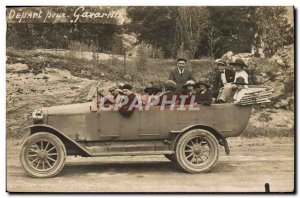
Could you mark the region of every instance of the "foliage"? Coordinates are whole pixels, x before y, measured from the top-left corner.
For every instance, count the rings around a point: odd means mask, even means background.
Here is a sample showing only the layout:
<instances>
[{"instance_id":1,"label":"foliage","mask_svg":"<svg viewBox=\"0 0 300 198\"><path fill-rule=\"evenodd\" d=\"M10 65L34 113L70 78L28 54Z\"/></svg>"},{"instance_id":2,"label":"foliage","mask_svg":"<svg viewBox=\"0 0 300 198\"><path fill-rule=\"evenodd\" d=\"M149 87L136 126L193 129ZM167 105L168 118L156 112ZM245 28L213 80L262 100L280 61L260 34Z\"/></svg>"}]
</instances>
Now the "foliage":
<instances>
[{"instance_id":1,"label":"foliage","mask_svg":"<svg viewBox=\"0 0 300 198\"><path fill-rule=\"evenodd\" d=\"M209 14L207 8L205 7L180 7L178 10L179 13L176 19L176 28L175 33L176 33L174 46L174 50L177 55L178 56L186 51L187 51L188 55L189 56L185 58L194 58L195 53L197 50L200 42L204 35L204 29L208 19ZM176 49L180 49L177 52Z\"/></svg>"},{"instance_id":2,"label":"foliage","mask_svg":"<svg viewBox=\"0 0 300 198\"><path fill-rule=\"evenodd\" d=\"M132 31L138 34L138 41L143 41L154 46L159 45L165 53L165 57L173 56L174 58L180 54L187 54L188 58L197 58L207 56L217 58L229 51L233 51L234 53L251 52L253 45L257 49L262 47L268 57L274 54L280 47L293 43L293 29L291 25L287 23L285 7L252 7L254 6L232 7L226 7L131 7L128 11L128 15L131 20L128 30Z\"/></svg>"},{"instance_id":3,"label":"foliage","mask_svg":"<svg viewBox=\"0 0 300 198\"><path fill-rule=\"evenodd\" d=\"M44 48L63 49L67 49L69 46L69 42L74 41L78 42L83 43L88 46L93 45L98 47L97 51L103 52L107 52L112 50L112 44L115 36L121 33L122 31L121 27L111 24L102 24L80 23L76 24L62 23L58 24L42 23L20 23L10 24L10 22L7 26L7 45L15 48L24 49Z\"/></svg>"},{"instance_id":4,"label":"foliage","mask_svg":"<svg viewBox=\"0 0 300 198\"><path fill-rule=\"evenodd\" d=\"M265 7L257 7L255 12L257 20L257 26L258 30L256 36L254 44L257 49L261 47L263 48L264 53L266 57L270 57L275 54L276 51L286 45L294 43L294 29L288 22L285 16L287 11L285 7L275 6L267 6L269 7L263 6Z\"/></svg>"},{"instance_id":5,"label":"foliage","mask_svg":"<svg viewBox=\"0 0 300 198\"><path fill-rule=\"evenodd\" d=\"M145 42L152 45L155 48L160 48L163 50L165 59L172 56L172 52L175 34L174 35L175 29L175 19L177 15L177 7L173 7L169 6L169 7L148 6L146 7L128 7L127 12L128 17L131 21L127 27L127 31L137 33L137 37L140 42L144 41Z\"/></svg>"},{"instance_id":6,"label":"foliage","mask_svg":"<svg viewBox=\"0 0 300 198\"><path fill-rule=\"evenodd\" d=\"M22 49L48 48L55 49L68 49L70 42L77 42L89 46L89 50L107 53L122 55L130 50L134 48L135 43L130 46L124 46L124 36L126 32L129 35L136 35L138 43L147 43L153 49L151 57L156 59L162 51L164 58L175 58L182 54L186 54L190 58L211 57L218 58L228 51L233 51L234 53L251 52L253 47L257 56L259 55L258 51L262 49L266 57L271 57L279 48L294 43L294 30L291 24L289 24L286 18L287 11L285 7L274 7L270 6L260 7L249 6L206 7L147 6L145 7L126 7L127 17L126 24L122 26L114 24L80 23L7 23L7 45L15 48ZM88 7L91 11L99 9L98 7ZM73 7L67 10L71 15Z\"/></svg>"},{"instance_id":7,"label":"foliage","mask_svg":"<svg viewBox=\"0 0 300 198\"><path fill-rule=\"evenodd\" d=\"M145 44L142 44L138 46L137 55L136 63L135 64L138 71L144 71L146 70L146 66L149 55L147 47L146 48Z\"/></svg>"},{"instance_id":8,"label":"foliage","mask_svg":"<svg viewBox=\"0 0 300 198\"><path fill-rule=\"evenodd\" d=\"M210 15L209 19L210 21L208 28L214 27L214 33L212 39L216 40L213 47L211 51L214 57L219 57L228 51L231 51L235 53L246 52L251 52L251 45L253 41L256 29L255 18L255 7L242 6L244 7L208 7Z\"/></svg>"}]
</instances>

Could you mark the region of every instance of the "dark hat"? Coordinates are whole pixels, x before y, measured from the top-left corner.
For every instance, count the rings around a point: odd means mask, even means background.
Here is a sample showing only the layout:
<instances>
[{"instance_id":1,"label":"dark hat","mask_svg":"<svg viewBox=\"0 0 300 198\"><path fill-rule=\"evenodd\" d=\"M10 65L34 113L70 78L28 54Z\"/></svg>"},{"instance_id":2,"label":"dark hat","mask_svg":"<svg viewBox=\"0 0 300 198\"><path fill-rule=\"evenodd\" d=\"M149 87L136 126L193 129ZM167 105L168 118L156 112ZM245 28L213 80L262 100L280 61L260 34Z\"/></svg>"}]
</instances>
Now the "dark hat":
<instances>
[{"instance_id":1,"label":"dark hat","mask_svg":"<svg viewBox=\"0 0 300 198\"><path fill-rule=\"evenodd\" d=\"M187 62L188 61L184 58L179 58L178 57L177 62L179 61L183 61Z\"/></svg>"},{"instance_id":2,"label":"dark hat","mask_svg":"<svg viewBox=\"0 0 300 198\"><path fill-rule=\"evenodd\" d=\"M238 77L234 83L233 81L233 84L242 85L247 85L247 83L245 83L245 79L242 77Z\"/></svg>"},{"instance_id":3,"label":"dark hat","mask_svg":"<svg viewBox=\"0 0 300 198\"><path fill-rule=\"evenodd\" d=\"M229 64L235 66L248 67L242 59L237 59L232 63Z\"/></svg>"},{"instance_id":4,"label":"dark hat","mask_svg":"<svg viewBox=\"0 0 300 198\"><path fill-rule=\"evenodd\" d=\"M154 84L150 87L146 87L144 90L145 93L153 92L152 93L154 92L155 93L163 91L162 90L160 85L158 84Z\"/></svg>"},{"instance_id":5,"label":"dark hat","mask_svg":"<svg viewBox=\"0 0 300 198\"><path fill-rule=\"evenodd\" d=\"M208 81L204 78L200 78L200 80L196 83L196 87L199 87L200 84L202 84L206 86L208 89L210 86L210 85Z\"/></svg>"},{"instance_id":6,"label":"dark hat","mask_svg":"<svg viewBox=\"0 0 300 198\"><path fill-rule=\"evenodd\" d=\"M124 85L124 83L119 83L118 85L118 89L122 89L122 88Z\"/></svg>"},{"instance_id":7,"label":"dark hat","mask_svg":"<svg viewBox=\"0 0 300 198\"><path fill-rule=\"evenodd\" d=\"M131 90L133 87L131 85L127 84L126 84L122 86L122 90L125 89Z\"/></svg>"}]
</instances>

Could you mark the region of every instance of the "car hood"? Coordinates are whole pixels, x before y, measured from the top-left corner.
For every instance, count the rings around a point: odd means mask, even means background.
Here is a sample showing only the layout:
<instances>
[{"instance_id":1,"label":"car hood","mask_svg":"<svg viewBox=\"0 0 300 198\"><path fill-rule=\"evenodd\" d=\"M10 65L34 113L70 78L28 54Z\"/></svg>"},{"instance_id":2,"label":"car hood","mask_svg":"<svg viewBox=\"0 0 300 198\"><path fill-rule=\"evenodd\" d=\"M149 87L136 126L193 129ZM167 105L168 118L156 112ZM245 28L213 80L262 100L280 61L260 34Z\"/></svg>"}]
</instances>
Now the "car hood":
<instances>
[{"instance_id":1,"label":"car hood","mask_svg":"<svg viewBox=\"0 0 300 198\"><path fill-rule=\"evenodd\" d=\"M44 107L42 108L42 112L48 114L48 115L59 114L78 114L87 112L91 111L91 108L96 105L92 102L87 102L89 103L79 103L75 104L63 105L48 107Z\"/></svg>"}]
</instances>

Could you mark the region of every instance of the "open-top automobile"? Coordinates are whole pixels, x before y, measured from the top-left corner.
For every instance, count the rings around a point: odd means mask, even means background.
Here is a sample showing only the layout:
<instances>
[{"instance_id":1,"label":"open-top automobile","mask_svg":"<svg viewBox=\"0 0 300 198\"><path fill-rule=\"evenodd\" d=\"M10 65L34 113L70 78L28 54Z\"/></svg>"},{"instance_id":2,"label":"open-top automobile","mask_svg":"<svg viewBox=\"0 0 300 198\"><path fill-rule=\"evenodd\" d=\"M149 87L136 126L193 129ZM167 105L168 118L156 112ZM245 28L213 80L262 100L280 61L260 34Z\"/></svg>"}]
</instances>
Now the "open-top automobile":
<instances>
[{"instance_id":1,"label":"open-top automobile","mask_svg":"<svg viewBox=\"0 0 300 198\"><path fill-rule=\"evenodd\" d=\"M147 111L140 111L136 110L130 117L124 117L117 111L103 111L99 108L98 99L94 100L89 99L86 103L73 104L40 108L32 113L33 125L26 127L29 134L23 142L20 155L21 163L28 174L35 177L52 177L56 175L61 171L65 164L66 156L71 155L77 155L85 157L152 155L164 155L173 162L176 162L185 171L191 173L197 173L210 171L217 162L219 155L219 146L224 147L226 154L230 154L227 138L239 136L244 130L250 118L253 103L243 103L243 105L229 103L223 104L213 104L209 106L198 105L199 109L195 111L185 110L178 110L178 105L172 110L167 108L161 111L160 106L153 106Z\"/></svg>"}]
</instances>

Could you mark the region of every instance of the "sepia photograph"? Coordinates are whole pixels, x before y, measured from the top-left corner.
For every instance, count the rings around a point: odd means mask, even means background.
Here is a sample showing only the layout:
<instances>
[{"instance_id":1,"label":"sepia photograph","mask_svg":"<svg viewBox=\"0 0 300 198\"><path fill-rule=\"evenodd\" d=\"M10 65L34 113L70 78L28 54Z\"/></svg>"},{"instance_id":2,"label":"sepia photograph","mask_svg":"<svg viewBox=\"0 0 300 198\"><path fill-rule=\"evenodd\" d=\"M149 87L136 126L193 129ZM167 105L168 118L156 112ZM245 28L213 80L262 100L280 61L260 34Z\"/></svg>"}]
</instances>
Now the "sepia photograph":
<instances>
[{"instance_id":1,"label":"sepia photograph","mask_svg":"<svg viewBox=\"0 0 300 198\"><path fill-rule=\"evenodd\" d=\"M6 170L6 191L10 193L36 192L41 193L232 193L296 193L295 140L295 26L295 7L291 6L87 6L6 6Z\"/></svg>"}]
</instances>

